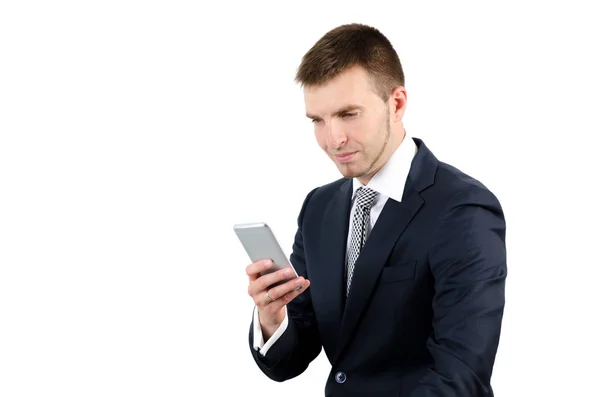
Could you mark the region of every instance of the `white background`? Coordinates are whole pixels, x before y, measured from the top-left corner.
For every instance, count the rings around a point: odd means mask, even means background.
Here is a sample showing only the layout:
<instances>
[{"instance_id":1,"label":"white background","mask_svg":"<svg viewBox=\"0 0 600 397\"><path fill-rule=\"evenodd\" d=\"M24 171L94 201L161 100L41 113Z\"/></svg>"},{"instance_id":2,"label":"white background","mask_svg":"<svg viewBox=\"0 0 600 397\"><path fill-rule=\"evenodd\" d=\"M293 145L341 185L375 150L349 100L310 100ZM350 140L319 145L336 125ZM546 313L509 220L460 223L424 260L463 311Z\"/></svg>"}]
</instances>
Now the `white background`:
<instances>
[{"instance_id":1,"label":"white background","mask_svg":"<svg viewBox=\"0 0 600 397\"><path fill-rule=\"evenodd\" d=\"M250 356L247 334L253 308L244 271L248 261L231 228L235 222L267 221L289 254L301 203L310 189L340 177L335 167L318 148L304 110L302 91L292 80L302 56L327 30L346 22L362 22L376 26L392 41L404 64L408 93L407 132L424 140L439 158L478 178L498 196L506 212L509 274L505 320L492 383L498 397L595 395L599 353L598 296L598 163L595 144L600 125L598 38L600 33L592 2L471 1L307 2L241 2L153 1L53 2L3 1L0 6L0 396L221 396L242 393L247 396L321 396L330 365L322 354L302 376L285 383L273 383L258 370Z\"/></svg>"}]
</instances>

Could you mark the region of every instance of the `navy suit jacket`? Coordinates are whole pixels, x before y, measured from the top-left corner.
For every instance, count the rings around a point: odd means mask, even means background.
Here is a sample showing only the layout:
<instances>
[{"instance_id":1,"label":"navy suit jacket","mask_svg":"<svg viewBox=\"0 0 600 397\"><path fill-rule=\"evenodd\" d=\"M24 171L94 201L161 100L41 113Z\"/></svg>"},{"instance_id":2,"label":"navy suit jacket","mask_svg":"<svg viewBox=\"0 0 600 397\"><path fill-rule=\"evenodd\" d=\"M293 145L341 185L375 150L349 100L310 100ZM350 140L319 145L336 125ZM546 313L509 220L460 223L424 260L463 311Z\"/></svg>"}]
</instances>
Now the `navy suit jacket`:
<instances>
[{"instance_id":1,"label":"navy suit jacket","mask_svg":"<svg viewBox=\"0 0 600 397\"><path fill-rule=\"evenodd\" d=\"M493 396L490 380L498 346L505 301L505 281L507 273L505 242L505 219L499 201L482 183L451 166L439 161L420 139L413 138L419 149L412 162L402 201L388 200L366 241L356 264L350 293L346 299L344 284L345 260L352 189L352 180L342 179L315 189L307 195L300 212L291 261L297 272L311 281L311 287L287 305L289 320L288 328L264 356L252 349L252 324L250 328L250 349L255 361L264 374L277 382L299 376L324 348L332 367L325 386L325 396L414 397L468 397Z\"/></svg>"}]
</instances>

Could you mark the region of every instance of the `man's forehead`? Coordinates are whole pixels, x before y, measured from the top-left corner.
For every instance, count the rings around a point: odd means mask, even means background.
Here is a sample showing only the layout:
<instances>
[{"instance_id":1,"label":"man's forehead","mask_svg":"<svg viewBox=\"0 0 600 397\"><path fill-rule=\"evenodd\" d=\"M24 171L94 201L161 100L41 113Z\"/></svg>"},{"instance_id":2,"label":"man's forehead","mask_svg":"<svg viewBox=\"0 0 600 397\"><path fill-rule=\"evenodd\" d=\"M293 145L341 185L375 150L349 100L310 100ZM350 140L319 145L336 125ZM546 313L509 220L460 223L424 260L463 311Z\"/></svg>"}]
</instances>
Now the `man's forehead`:
<instances>
[{"instance_id":1,"label":"man's forehead","mask_svg":"<svg viewBox=\"0 0 600 397\"><path fill-rule=\"evenodd\" d=\"M372 90L363 91L355 87L354 89L317 91L315 88L305 91L304 97L305 109L308 117L314 116L319 117L335 116L345 111L360 109L364 109L372 105L376 95Z\"/></svg>"}]
</instances>

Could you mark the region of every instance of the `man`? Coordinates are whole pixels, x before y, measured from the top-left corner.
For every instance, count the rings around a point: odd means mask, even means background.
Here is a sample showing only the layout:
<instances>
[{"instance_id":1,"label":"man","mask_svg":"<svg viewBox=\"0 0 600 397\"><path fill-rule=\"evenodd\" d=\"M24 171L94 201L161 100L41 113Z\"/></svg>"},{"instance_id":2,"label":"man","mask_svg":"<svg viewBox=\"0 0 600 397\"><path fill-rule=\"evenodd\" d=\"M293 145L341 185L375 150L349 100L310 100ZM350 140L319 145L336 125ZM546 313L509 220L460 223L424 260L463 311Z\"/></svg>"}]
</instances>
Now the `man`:
<instances>
[{"instance_id":1,"label":"man","mask_svg":"<svg viewBox=\"0 0 600 397\"><path fill-rule=\"evenodd\" d=\"M259 273L270 266L266 260L248 265L249 293L256 305L249 335L250 350L259 368L274 381L284 381L302 374L323 348L332 366L325 388L326 396L466 397L493 396L490 380L499 341L505 298L506 261L504 213L497 199L481 182L438 160L421 139L408 137L402 123L407 101L403 72L398 56L387 39L377 30L357 23L334 28L318 41L303 58L295 80L303 85L307 116L313 121L317 142L337 166L343 178L309 192L300 211L291 262L300 276L273 288L268 286L289 276L284 270L260 277Z\"/></svg>"}]
</instances>

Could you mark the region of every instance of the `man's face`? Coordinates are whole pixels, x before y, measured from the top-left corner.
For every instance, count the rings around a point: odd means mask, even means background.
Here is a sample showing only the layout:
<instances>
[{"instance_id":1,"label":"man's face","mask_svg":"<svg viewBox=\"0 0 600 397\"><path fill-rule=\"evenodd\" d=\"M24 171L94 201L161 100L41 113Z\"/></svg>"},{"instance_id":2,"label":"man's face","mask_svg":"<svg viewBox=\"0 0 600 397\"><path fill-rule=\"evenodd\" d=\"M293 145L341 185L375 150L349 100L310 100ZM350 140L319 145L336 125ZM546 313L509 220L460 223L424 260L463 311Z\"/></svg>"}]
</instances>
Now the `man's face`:
<instances>
[{"instance_id":1,"label":"man's face","mask_svg":"<svg viewBox=\"0 0 600 397\"><path fill-rule=\"evenodd\" d=\"M316 138L320 146L334 162L344 177L351 178L358 178L365 184L387 159L387 149L390 137L390 107L374 90L368 75L364 69L356 67L344 72L322 86L305 87L304 93L307 116L313 120Z\"/></svg>"}]
</instances>

